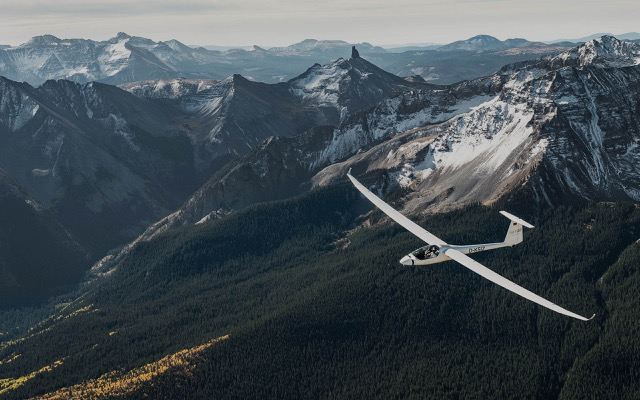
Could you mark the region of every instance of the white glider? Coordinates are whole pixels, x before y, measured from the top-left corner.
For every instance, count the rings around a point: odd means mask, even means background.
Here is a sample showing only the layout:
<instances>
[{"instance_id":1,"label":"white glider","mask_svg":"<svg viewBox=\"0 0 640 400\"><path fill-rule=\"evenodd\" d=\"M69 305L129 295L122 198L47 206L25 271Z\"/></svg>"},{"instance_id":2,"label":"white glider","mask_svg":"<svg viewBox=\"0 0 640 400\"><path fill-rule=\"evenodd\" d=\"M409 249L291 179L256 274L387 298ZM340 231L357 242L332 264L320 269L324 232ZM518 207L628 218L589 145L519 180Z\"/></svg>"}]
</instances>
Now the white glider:
<instances>
[{"instance_id":1,"label":"white glider","mask_svg":"<svg viewBox=\"0 0 640 400\"><path fill-rule=\"evenodd\" d=\"M428 265L453 260L488 280L529 300L558 313L584 321L591 320L595 315L588 319L565 309L543 298L499 275L466 255L473 253L505 247L510 247L523 242L523 227L534 228L531 224L505 211L499 212L511 221L504 242L472 245L450 245L413 222L386 203L366 188L349 173L348 177L355 187L371 202L388 216L427 244L399 260L402 265Z\"/></svg>"}]
</instances>

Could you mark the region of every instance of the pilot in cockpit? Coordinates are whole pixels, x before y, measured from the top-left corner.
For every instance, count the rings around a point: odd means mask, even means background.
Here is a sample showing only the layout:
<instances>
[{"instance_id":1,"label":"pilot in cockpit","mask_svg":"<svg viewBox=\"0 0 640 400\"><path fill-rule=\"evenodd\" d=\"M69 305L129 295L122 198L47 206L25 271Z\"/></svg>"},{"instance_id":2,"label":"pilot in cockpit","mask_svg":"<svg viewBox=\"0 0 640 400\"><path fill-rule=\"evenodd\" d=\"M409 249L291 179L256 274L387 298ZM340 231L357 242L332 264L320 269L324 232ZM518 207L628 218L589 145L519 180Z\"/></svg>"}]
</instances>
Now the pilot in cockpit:
<instances>
[{"instance_id":1,"label":"pilot in cockpit","mask_svg":"<svg viewBox=\"0 0 640 400\"><path fill-rule=\"evenodd\" d=\"M438 256L439 252L439 248L435 245L430 245L432 246L425 246L415 251L413 254L417 259L422 260L428 259L431 258Z\"/></svg>"},{"instance_id":2,"label":"pilot in cockpit","mask_svg":"<svg viewBox=\"0 0 640 400\"><path fill-rule=\"evenodd\" d=\"M434 245L431 245L426 253L426 257L424 258L430 258L435 257L439 254L439 250L438 246Z\"/></svg>"}]
</instances>

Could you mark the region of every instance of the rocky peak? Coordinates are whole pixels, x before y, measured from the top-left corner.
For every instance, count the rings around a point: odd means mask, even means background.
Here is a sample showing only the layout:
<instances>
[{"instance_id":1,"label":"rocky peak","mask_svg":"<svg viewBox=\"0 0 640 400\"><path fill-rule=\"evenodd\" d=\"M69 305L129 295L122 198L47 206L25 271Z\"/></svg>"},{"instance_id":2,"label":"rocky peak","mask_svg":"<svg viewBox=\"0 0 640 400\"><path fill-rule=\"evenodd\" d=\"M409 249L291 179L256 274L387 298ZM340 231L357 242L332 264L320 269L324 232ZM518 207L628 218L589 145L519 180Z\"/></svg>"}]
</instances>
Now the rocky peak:
<instances>
[{"instance_id":1,"label":"rocky peak","mask_svg":"<svg viewBox=\"0 0 640 400\"><path fill-rule=\"evenodd\" d=\"M202 79L192 79L179 78L170 80L151 80L141 81L119 86L121 88L139 97L148 98L155 98L176 99L186 95L193 95L209 89L219 82L219 81Z\"/></svg>"},{"instance_id":2,"label":"rocky peak","mask_svg":"<svg viewBox=\"0 0 640 400\"><path fill-rule=\"evenodd\" d=\"M577 49L580 65L585 65L602 62L603 61L617 61L626 58L630 55L635 55L631 46L628 46L626 42L621 41L612 36L603 36L599 41L594 39L585 43L579 47Z\"/></svg>"},{"instance_id":3,"label":"rocky peak","mask_svg":"<svg viewBox=\"0 0 640 400\"><path fill-rule=\"evenodd\" d=\"M497 50L504 47L504 43L495 37L487 35L478 35L465 40L456 41L440 47L438 50L443 51L457 51L461 50L468 51L480 51Z\"/></svg>"},{"instance_id":4,"label":"rocky peak","mask_svg":"<svg viewBox=\"0 0 640 400\"><path fill-rule=\"evenodd\" d=\"M31 39L27 44L34 45L50 45L59 43L62 40L57 37L53 35L48 34L46 35L36 36Z\"/></svg>"},{"instance_id":5,"label":"rocky peak","mask_svg":"<svg viewBox=\"0 0 640 400\"><path fill-rule=\"evenodd\" d=\"M188 51L192 50L190 47L175 39L173 39L166 41L162 42L158 42L164 44L173 50L178 51Z\"/></svg>"},{"instance_id":6,"label":"rocky peak","mask_svg":"<svg viewBox=\"0 0 640 400\"><path fill-rule=\"evenodd\" d=\"M315 64L304 73L288 82L291 91L305 103L325 107L333 107L341 113L363 110L374 105L383 99L397 95L408 90L418 89L425 86L425 82L411 82L385 71L359 56L357 49L353 46L351 59L339 58L331 63L324 65Z\"/></svg>"},{"instance_id":7,"label":"rocky peak","mask_svg":"<svg viewBox=\"0 0 640 400\"><path fill-rule=\"evenodd\" d=\"M119 40L130 39L131 37L131 36L124 32L118 32L116 36L115 35L115 39Z\"/></svg>"},{"instance_id":8,"label":"rocky peak","mask_svg":"<svg viewBox=\"0 0 640 400\"><path fill-rule=\"evenodd\" d=\"M355 46L352 46L352 49L351 58L359 58L360 56L358 51Z\"/></svg>"},{"instance_id":9,"label":"rocky peak","mask_svg":"<svg viewBox=\"0 0 640 400\"><path fill-rule=\"evenodd\" d=\"M578 66L582 67L592 65L607 67L618 67L631 66L640 64L640 44L628 41L620 40L612 36L604 35L599 40L595 39L591 40L579 46L564 52L551 59L554 65L560 64L566 66Z\"/></svg>"}]
</instances>

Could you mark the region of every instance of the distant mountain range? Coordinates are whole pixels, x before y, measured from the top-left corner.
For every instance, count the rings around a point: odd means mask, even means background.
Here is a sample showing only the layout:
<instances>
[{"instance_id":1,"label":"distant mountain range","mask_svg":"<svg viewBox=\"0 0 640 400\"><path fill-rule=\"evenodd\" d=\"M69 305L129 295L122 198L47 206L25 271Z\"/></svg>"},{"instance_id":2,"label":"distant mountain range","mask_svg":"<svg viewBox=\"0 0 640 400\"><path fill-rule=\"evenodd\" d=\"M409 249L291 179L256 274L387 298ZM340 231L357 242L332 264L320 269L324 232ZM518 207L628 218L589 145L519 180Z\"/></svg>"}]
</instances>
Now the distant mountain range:
<instances>
[{"instance_id":1,"label":"distant mountain range","mask_svg":"<svg viewBox=\"0 0 640 400\"><path fill-rule=\"evenodd\" d=\"M252 81L281 82L293 78L313 63L326 63L341 57L348 57L352 44L337 40L318 40L310 39L285 47L238 49L212 50L201 47L190 47L176 40L156 42L149 39L120 33L107 41L96 41L84 39L61 39L51 35L38 36L19 46L0 48L0 76L37 85L49 79L65 79L81 82L98 81L111 84L121 84L154 79L223 79L233 74L241 74ZM451 83L493 73L505 64L556 53L567 48L567 44L550 45L518 39L500 40L484 35L438 47L410 49L401 52L391 51L366 43L356 44L361 54L388 71L401 76L418 75L435 83Z\"/></svg>"},{"instance_id":2,"label":"distant mountain range","mask_svg":"<svg viewBox=\"0 0 640 400\"><path fill-rule=\"evenodd\" d=\"M628 33L617 34L615 35L611 33L597 33L590 35L577 38L569 39L558 39L547 42L549 43L568 42L579 43L586 42L592 40L601 38L603 36L614 36L621 40L640 40L640 33L636 32L626 32Z\"/></svg>"}]
</instances>

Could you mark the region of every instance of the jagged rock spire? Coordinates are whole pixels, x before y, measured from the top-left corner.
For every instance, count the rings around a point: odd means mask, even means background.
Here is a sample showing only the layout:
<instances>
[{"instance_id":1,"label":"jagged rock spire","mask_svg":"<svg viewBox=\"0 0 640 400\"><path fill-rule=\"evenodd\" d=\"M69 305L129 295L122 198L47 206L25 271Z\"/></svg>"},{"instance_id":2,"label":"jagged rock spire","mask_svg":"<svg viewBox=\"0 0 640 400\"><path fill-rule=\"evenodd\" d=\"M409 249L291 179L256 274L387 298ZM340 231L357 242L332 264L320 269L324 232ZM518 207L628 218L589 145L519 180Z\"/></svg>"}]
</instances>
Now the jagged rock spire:
<instances>
[{"instance_id":1,"label":"jagged rock spire","mask_svg":"<svg viewBox=\"0 0 640 400\"><path fill-rule=\"evenodd\" d=\"M352 46L352 51L351 58L360 58L359 53L355 46Z\"/></svg>"}]
</instances>

